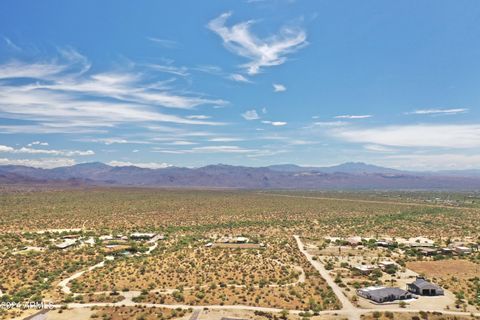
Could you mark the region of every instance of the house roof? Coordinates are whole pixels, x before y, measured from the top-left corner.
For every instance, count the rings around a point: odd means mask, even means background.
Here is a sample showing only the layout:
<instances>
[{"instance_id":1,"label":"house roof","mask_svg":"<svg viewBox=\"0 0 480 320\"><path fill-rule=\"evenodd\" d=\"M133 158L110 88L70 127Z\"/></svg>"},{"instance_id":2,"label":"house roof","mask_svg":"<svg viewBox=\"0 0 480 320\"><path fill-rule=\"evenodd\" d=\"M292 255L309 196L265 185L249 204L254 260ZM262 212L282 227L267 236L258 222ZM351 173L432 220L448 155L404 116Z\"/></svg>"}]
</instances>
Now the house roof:
<instances>
[{"instance_id":1,"label":"house roof","mask_svg":"<svg viewBox=\"0 0 480 320\"><path fill-rule=\"evenodd\" d=\"M422 278L417 278L415 281L410 284L415 286L422 290L424 289L428 289L441 290L441 287L426 280Z\"/></svg>"},{"instance_id":2,"label":"house roof","mask_svg":"<svg viewBox=\"0 0 480 320\"><path fill-rule=\"evenodd\" d=\"M371 271L377 268L376 266L372 265L357 265L355 266L354 267L354 268L359 270L366 271Z\"/></svg>"},{"instance_id":3,"label":"house roof","mask_svg":"<svg viewBox=\"0 0 480 320\"><path fill-rule=\"evenodd\" d=\"M367 291L370 297L380 299L392 296L396 297L400 297L408 293L407 291L396 287L379 287L375 288L370 287L363 289L359 289L362 290Z\"/></svg>"},{"instance_id":4,"label":"house roof","mask_svg":"<svg viewBox=\"0 0 480 320\"><path fill-rule=\"evenodd\" d=\"M73 245L77 242L75 239L67 239L62 242L63 243L56 244L56 247L62 249L66 248Z\"/></svg>"}]
</instances>

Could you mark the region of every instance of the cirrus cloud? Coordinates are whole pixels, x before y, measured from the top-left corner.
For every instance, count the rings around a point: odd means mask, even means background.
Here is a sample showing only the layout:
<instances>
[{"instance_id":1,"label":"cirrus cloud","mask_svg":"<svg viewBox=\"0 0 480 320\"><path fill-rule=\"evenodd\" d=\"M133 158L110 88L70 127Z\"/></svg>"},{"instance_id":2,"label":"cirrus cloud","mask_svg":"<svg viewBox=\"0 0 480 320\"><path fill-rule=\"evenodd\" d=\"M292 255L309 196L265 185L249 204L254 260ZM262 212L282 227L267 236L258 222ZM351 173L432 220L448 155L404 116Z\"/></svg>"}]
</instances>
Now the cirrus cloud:
<instances>
[{"instance_id":1,"label":"cirrus cloud","mask_svg":"<svg viewBox=\"0 0 480 320\"><path fill-rule=\"evenodd\" d=\"M452 148L471 148L480 147L480 124L471 124L467 125L455 124L420 124L416 125L408 125L386 126L371 128L358 128L344 127L332 130L331 133L335 136L344 140L352 142L398 147L429 147Z\"/></svg>"},{"instance_id":2,"label":"cirrus cloud","mask_svg":"<svg viewBox=\"0 0 480 320\"><path fill-rule=\"evenodd\" d=\"M279 34L267 38L261 39L251 32L250 28L254 21L241 22L230 27L226 26L227 19L233 14L228 12L222 14L208 23L208 28L217 34L222 38L224 46L229 50L234 53L251 60L242 66L246 69L248 74L253 75L258 74L263 67L269 67L283 64L287 59L287 55L301 48L307 44L305 31L297 27L283 27Z\"/></svg>"},{"instance_id":3,"label":"cirrus cloud","mask_svg":"<svg viewBox=\"0 0 480 320\"><path fill-rule=\"evenodd\" d=\"M431 109L418 109L411 112L408 112L405 114L410 115L453 115L458 114L465 113L469 111L469 109L465 108L456 108L444 109L435 108Z\"/></svg>"},{"instance_id":4,"label":"cirrus cloud","mask_svg":"<svg viewBox=\"0 0 480 320\"><path fill-rule=\"evenodd\" d=\"M370 118L373 116L371 115L340 115L333 117L336 119L363 119Z\"/></svg>"},{"instance_id":5,"label":"cirrus cloud","mask_svg":"<svg viewBox=\"0 0 480 320\"><path fill-rule=\"evenodd\" d=\"M154 82L142 72L133 70L96 73L91 72L88 59L72 49L60 50L60 58L31 63L12 61L0 65L0 104L0 117L29 122L25 124L3 125L1 129L3 132L38 133L62 132L66 133L94 131L102 127L113 127L123 124L139 124L147 122L167 122L190 125L222 125L222 123L189 118L165 112L165 109L193 109L202 105L224 105L228 102L218 99L211 99L198 94L179 93L168 86L168 82Z\"/></svg>"}]
</instances>

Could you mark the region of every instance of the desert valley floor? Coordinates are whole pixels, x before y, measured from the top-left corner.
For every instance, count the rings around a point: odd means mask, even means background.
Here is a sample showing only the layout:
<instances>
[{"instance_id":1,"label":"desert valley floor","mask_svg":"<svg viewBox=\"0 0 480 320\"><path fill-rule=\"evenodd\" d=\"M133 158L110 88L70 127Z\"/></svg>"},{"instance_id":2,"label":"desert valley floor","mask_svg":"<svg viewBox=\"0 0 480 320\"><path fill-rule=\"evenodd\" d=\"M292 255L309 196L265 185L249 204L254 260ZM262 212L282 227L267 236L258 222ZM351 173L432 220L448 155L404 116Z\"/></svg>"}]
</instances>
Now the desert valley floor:
<instances>
[{"instance_id":1,"label":"desert valley floor","mask_svg":"<svg viewBox=\"0 0 480 320\"><path fill-rule=\"evenodd\" d=\"M0 319L175 319L455 319L480 317L480 207L475 195L416 192L313 192L149 189L131 188L74 188L65 190L3 190L0 196ZM410 284L422 280L443 294L414 293ZM46 304L44 310L15 308L33 302ZM374 296L393 289L399 291L379 302Z\"/></svg>"}]
</instances>

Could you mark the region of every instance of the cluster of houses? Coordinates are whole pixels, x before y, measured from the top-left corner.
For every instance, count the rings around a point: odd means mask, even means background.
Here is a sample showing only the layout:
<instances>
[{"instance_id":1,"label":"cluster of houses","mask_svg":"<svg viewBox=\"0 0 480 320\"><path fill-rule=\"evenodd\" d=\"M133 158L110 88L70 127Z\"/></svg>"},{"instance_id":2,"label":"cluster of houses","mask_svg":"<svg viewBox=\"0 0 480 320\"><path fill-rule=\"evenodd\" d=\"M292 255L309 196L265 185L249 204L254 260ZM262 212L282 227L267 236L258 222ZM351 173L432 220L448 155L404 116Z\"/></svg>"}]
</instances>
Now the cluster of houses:
<instances>
[{"instance_id":1,"label":"cluster of houses","mask_svg":"<svg viewBox=\"0 0 480 320\"><path fill-rule=\"evenodd\" d=\"M325 237L325 239L333 243L339 244L342 245L348 245L354 247L361 246L365 244L366 243L374 245L381 247L391 247L396 245L398 244L394 241L383 239L366 238L358 236L354 236L346 238L334 237Z\"/></svg>"},{"instance_id":2,"label":"cluster of houses","mask_svg":"<svg viewBox=\"0 0 480 320\"><path fill-rule=\"evenodd\" d=\"M154 242L158 240L162 240L165 238L163 234L149 233L145 233L135 232L127 236L119 234L120 235L101 235L98 239L104 246L108 251L114 251L118 248L124 247L128 240L134 240L139 241L144 240L148 242ZM62 241L54 244L54 248L63 250L79 244L87 244L94 245L95 241L93 237L87 239L83 239L79 234L70 234L61 237Z\"/></svg>"},{"instance_id":3,"label":"cluster of houses","mask_svg":"<svg viewBox=\"0 0 480 320\"><path fill-rule=\"evenodd\" d=\"M357 293L359 296L372 301L375 303L385 303L404 300L409 300L417 297L418 296L435 296L444 294L444 290L439 286L428 281L422 277L417 277L414 282L407 284L406 290L396 287L389 287L375 286L358 289Z\"/></svg>"},{"instance_id":4,"label":"cluster of houses","mask_svg":"<svg viewBox=\"0 0 480 320\"><path fill-rule=\"evenodd\" d=\"M471 254L473 250L472 247L478 247L478 245L474 243L463 242L459 241L450 243L447 247L440 247L435 245L434 241L421 237L406 239L397 239L397 241L390 239L363 238L359 236L354 236L348 238L326 237L326 239L337 244L344 245L349 245L353 247L360 247L366 244L381 247L391 248L392 247L409 248L418 253L427 256L442 254L447 255L466 255Z\"/></svg>"},{"instance_id":5,"label":"cluster of houses","mask_svg":"<svg viewBox=\"0 0 480 320\"><path fill-rule=\"evenodd\" d=\"M61 242L54 244L54 248L59 249L66 249L75 245L78 243L80 243L81 238L80 235L74 234L69 234L71 235L66 235L61 237L62 241L63 242ZM91 239L86 239L89 240Z\"/></svg>"},{"instance_id":6,"label":"cluster of houses","mask_svg":"<svg viewBox=\"0 0 480 320\"><path fill-rule=\"evenodd\" d=\"M413 243L408 246L416 252L425 256L430 256L442 254L445 255L467 255L472 253L473 251L472 247L467 245L465 242L455 242L450 244L446 247L439 247L432 243Z\"/></svg>"}]
</instances>

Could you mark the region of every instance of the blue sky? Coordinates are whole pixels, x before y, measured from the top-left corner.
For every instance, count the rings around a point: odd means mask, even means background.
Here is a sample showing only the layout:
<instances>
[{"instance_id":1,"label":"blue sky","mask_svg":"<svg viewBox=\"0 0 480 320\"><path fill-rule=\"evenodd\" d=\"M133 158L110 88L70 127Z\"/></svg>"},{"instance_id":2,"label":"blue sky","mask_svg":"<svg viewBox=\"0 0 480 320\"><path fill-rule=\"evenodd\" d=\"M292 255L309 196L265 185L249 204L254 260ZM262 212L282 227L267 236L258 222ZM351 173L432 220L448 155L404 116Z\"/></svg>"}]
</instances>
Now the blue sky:
<instances>
[{"instance_id":1,"label":"blue sky","mask_svg":"<svg viewBox=\"0 0 480 320\"><path fill-rule=\"evenodd\" d=\"M0 2L0 164L21 164L48 168L85 162L100 161L114 165L134 164L145 167L196 166L218 163L255 166L283 163L306 165L331 165L349 161L360 161L404 169L423 170L480 168L480 3L476 0L432 1L296 1L292 0L208 1L31 1L17 0Z\"/></svg>"}]
</instances>

